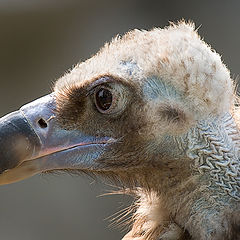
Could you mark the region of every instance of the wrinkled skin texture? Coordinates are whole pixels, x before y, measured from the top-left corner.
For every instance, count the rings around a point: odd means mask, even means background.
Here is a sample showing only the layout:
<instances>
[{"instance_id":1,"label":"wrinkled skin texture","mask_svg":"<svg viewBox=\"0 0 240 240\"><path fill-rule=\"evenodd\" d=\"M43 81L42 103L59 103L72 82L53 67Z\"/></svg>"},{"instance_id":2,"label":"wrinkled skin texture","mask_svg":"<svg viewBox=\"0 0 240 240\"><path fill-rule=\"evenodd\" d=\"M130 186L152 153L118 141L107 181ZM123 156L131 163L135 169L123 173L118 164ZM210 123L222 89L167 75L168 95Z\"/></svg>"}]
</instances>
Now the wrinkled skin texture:
<instances>
[{"instance_id":1,"label":"wrinkled skin texture","mask_svg":"<svg viewBox=\"0 0 240 240\"><path fill-rule=\"evenodd\" d=\"M132 229L122 240L233 240L240 239L240 163L239 158L240 142L238 109L233 105L236 98L232 81L228 70L221 60L220 56L201 40L193 26L182 22L164 29L155 29L151 31L133 31L120 38L115 39L94 56L85 62L80 64L56 82L51 99L51 115L47 109L48 119L45 127L43 122L40 127L47 129L45 135L33 125L32 115L25 106L22 111L27 118L38 137L50 134L47 127L53 125L51 134L65 143L46 150L49 139L41 145L40 156L21 161L18 166L7 171L0 175L0 183L3 184L22 179L40 172L59 170L85 172L105 177L123 188L122 192L133 195L136 199L132 220L133 224ZM96 97L102 88L109 90L113 94L111 108L106 112L100 109ZM81 136L81 145L73 145L70 132L75 136ZM71 160L59 161L66 152Z\"/></svg>"}]
</instances>

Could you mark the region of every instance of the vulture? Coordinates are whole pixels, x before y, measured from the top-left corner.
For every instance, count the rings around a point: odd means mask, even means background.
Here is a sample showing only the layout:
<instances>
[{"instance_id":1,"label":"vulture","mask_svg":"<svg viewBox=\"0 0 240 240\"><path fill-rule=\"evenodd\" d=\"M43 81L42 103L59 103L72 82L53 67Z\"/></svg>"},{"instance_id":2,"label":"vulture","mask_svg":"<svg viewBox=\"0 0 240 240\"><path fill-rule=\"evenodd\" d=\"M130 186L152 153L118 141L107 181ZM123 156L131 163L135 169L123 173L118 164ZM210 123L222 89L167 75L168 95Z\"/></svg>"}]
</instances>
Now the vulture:
<instances>
[{"instance_id":1,"label":"vulture","mask_svg":"<svg viewBox=\"0 0 240 240\"><path fill-rule=\"evenodd\" d=\"M135 195L135 209L132 215L131 229L122 240L240 240L240 115L236 88L228 70L217 53L199 37L193 23L182 21L162 29L156 28L149 31L141 30L133 30L122 36L118 36L108 43L95 55L84 62L78 64L55 83L53 90L50 94L25 105L18 110L5 116L0 119L0 184L8 184L41 173L56 171L82 172L101 176L117 184L123 193Z\"/></svg>"}]
</instances>

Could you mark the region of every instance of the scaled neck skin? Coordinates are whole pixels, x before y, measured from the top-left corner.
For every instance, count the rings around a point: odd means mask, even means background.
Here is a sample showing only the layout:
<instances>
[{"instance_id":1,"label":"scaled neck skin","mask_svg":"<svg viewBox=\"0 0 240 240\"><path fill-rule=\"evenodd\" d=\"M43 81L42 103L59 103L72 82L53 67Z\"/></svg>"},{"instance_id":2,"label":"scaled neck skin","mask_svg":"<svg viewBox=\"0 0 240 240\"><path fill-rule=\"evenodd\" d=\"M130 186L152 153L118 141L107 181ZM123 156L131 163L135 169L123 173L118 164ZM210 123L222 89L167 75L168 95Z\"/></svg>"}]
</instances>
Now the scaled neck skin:
<instances>
[{"instance_id":1,"label":"scaled neck skin","mask_svg":"<svg viewBox=\"0 0 240 240\"><path fill-rule=\"evenodd\" d=\"M184 148L187 156L191 163L191 168L193 172L193 177L197 176L196 187L195 191L191 193L191 197L185 202L186 206L182 206L185 213L180 214L176 219L181 224L185 214L184 222L188 222L184 226L190 231L191 235L197 239L235 239L233 238L228 238L227 235L231 228L231 218L236 212L240 213L239 209L240 203L240 163L239 158L240 140L240 136L238 128L230 113L227 113L220 116L199 121L196 127L192 128L188 133L181 138L182 145L178 145ZM227 236L224 238L218 238L218 236Z\"/></svg>"}]
</instances>

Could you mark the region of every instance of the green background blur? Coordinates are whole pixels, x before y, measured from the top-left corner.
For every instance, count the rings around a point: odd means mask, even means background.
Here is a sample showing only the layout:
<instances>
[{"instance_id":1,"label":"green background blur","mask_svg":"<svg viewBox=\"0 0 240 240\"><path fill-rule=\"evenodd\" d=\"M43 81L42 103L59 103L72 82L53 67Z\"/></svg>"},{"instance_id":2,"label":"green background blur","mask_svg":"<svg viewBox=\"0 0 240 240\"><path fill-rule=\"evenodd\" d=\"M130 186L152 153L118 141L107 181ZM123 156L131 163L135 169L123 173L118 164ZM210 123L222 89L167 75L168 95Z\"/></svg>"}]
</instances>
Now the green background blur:
<instances>
[{"instance_id":1,"label":"green background blur","mask_svg":"<svg viewBox=\"0 0 240 240\"><path fill-rule=\"evenodd\" d=\"M157 26L164 27L169 21L175 21L181 19L192 19L196 24L202 37L223 56L224 62L230 67L233 78L239 74L240 38L240 1L215 0L207 1L182 0L170 1L147 1L135 0L131 1L63 0L0 0L0 116L18 108L22 105L49 92L54 81L73 65L91 56L107 41L117 34L122 34L130 29L139 28L150 29ZM15 184L0 187L0 240L49 240L82 239L91 240L120 239L125 233L108 227L109 222L103 220L120 209L130 200L126 197L115 196L95 197L111 188L83 176L75 177L64 175L40 175Z\"/></svg>"}]
</instances>

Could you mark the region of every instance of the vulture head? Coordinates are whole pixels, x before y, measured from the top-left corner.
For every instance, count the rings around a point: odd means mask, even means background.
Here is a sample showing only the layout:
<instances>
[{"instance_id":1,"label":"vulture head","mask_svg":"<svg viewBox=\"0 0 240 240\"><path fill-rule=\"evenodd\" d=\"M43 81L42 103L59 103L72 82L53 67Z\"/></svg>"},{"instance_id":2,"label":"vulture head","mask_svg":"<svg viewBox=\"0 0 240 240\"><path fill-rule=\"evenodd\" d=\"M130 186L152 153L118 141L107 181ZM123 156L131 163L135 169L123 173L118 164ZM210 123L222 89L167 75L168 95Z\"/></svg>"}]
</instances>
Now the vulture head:
<instances>
[{"instance_id":1,"label":"vulture head","mask_svg":"<svg viewBox=\"0 0 240 240\"><path fill-rule=\"evenodd\" d=\"M133 194L137 197L132 229L123 240L171 240L184 239L207 240L240 240L240 139L236 101L233 82L229 72L218 54L200 39L192 24L181 22L163 29L156 28L150 31L133 30L122 37L117 37L107 44L94 56L88 60L79 64L56 82L53 92L22 107L18 111L11 113L0 119L0 184L6 184L21 180L38 173L60 170L68 171L85 172L103 176L114 181L122 186L125 192Z\"/></svg>"}]
</instances>

